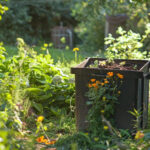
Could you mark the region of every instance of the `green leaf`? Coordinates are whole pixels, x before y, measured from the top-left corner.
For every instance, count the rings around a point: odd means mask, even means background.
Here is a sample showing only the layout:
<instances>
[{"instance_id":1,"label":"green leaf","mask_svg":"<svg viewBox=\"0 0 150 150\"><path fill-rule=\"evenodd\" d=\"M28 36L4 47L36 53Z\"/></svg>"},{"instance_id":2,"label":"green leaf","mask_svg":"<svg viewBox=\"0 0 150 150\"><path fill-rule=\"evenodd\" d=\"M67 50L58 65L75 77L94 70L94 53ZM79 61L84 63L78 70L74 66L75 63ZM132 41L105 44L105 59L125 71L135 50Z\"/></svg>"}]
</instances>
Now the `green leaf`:
<instances>
[{"instance_id":1,"label":"green leaf","mask_svg":"<svg viewBox=\"0 0 150 150\"><path fill-rule=\"evenodd\" d=\"M35 102L31 102L31 106L35 108L38 112L42 113L43 112L43 108L42 104L37 103Z\"/></svg>"}]
</instances>

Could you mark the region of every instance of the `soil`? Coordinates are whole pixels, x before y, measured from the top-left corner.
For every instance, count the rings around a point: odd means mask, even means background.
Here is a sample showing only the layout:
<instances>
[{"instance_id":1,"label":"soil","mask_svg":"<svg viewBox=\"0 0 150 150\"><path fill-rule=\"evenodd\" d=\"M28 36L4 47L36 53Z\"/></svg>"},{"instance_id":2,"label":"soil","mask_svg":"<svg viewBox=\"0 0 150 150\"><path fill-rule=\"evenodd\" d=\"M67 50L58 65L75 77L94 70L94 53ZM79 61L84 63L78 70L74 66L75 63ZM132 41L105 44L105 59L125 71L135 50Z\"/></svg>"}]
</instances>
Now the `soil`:
<instances>
[{"instance_id":1,"label":"soil","mask_svg":"<svg viewBox=\"0 0 150 150\"><path fill-rule=\"evenodd\" d=\"M104 69L119 70L138 70L144 65L140 64L136 64L132 62L125 62L127 61L117 62L109 63L106 61L99 61L98 66L100 68Z\"/></svg>"}]
</instances>

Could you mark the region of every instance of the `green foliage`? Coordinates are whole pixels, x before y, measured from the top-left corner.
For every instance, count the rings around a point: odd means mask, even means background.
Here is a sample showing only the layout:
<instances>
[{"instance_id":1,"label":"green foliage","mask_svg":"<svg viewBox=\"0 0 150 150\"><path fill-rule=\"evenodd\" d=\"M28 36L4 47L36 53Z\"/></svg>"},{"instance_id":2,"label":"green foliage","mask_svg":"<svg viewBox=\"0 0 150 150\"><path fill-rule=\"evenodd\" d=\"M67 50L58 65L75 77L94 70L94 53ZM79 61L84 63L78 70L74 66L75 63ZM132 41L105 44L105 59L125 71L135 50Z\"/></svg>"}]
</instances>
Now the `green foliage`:
<instances>
[{"instance_id":1,"label":"green foliage","mask_svg":"<svg viewBox=\"0 0 150 150\"><path fill-rule=\"evenodd\" d=\"M22 39L18 38L18 45L19 53L18 55L8 59L3 62L3 67L1 71L1 74L3 74L7 71L9 76L14 76L15 74L15 77L20 76L25 96L30 98L31 104L39 114L45 112L45 115L48 116L50 112L55 113L53 112L51 107L65 107L69 109L70 101L74 93L74 87L73 83L70 83L69 78L68 76L64 75L62 71L58 68L53 65L53 61L49 53L45 55L41 54L37 55L35 51L31 48L26 45Z\"/></svg>"},{"instance_id":2,"label":"green foliage","mask_svg":"<svg viewBox=\"0 0 150 150\"><path fill-rule=\"evenodd\" d=\"M134 122L134 128L137 130L139 130L139 121L141 117L141 113L142 114L139 110L136 110L135 107L133 111L129 111L129 113L135 117L135 120L133 120Z\"/></svg>"},{"instance_id":3,"label":"green foliage","mask_svg":"<svg viewBox=\"0 0 150 150\"><path fill-rule=\"evenodd\" d=\"M146 58L147 51L142 52L138 49L141 49L143 47L143 43L145 39L149 36L150 32L150 24L147 24L145 32L145 34L141 36L141 35L130 30L129 32L125 31L120 27L118 28L117 33L119 36L116 38L112 37L112 36L110 33L109 36L105 38L105 44L108 45L105 55L106 57L109 61L113 61L113 60L118 58L119 59L142 59Z\"/></svg>"},{"instance_id":4,"label":"green foliage","mask_svg":"<svg viewBox=\"0 0 150 150\"><path fill-rule=\"evenodd\" d=\"M107 133L108 128L108 124L104 121L105 119L110 121L110 122L114 124L114 121L112 120L116 103L120 94L119 88L120 88L122 81L120 78L120 76L122 80L123 76L120 74L114 75L114 73L113 72L109 72L106 77L106 78L100 81L96 80L97 81L93 81L96 79L91 79L91 80L88 86L89 86L89 89L86 95L88 98L87 105L89 105L91 107L88 113L88 117L89 125L88 129L92 136L97 137L98 137L101 139L103 139L104 138L106 133Z\"/></svg>"},{"instance_id":5,"label":"green foliage","mask_svg":"<svg viewBox=\"0 0 150 150\"><path fill-rule=\"evenodd\" d=\"M0 21L2 19L2 15L8 10L8 7L0 3ZM3 3L8 0L3 0L1 2Z\"/></svg>"},{"instance_id":6,"label":"green foliage","mask_svg":"<svg viewBox=\"0 0 150 150\"><path fill-rule=\"evenodd\" d=\"M91 143L91 141L89 137L84 133L75 133L72 135L67 136L69 135L65 136L63 136L63 137L58 140L60 141L58 141L56 146L60 147L64 147L66 149L64 150L69 150L70 148L73 149L76 147L76 149L74 150L81 148L86 149L90 147Z\"/></svg>"},{"instance_id":7,"label":"green foliage","mask_svg":"<svg viewBox=\"0 0 150 150\"><path fill-rule=\"evenodd\" d=\"M1 83L0 90L0 100L1 98L0 105L0 131L6 131L6 138L7 140L7 135L10 136L10 142L5 141L7 146L3 143L2 145L7 147L12 141L12 146L14 150L19 146L19 149L25 149L26 142L32 145L31 142L31 138L29 137L28 141L23 143L17 139L15 140L18 142L14 142L16 137L14 133L16 132L19 136L25 136L24 128L27 128L23 125L30 120L30 124L35 123L34 119L37 114L43 114L47 119L51 116L59 117L61 113L62 108L68 113L72 108L74 104L74 83L70 82L70 78L66 75L58 68L54 64L47 49L46 54L39 54L39 55L20 38L18 38L17 41L18 53L16 56L10 57L7 60L5 57L6 52L1 43L0 56L0 85ZM6 139L0 135L0 138Z\"/></svg>"},{"instance_id":8,"label":"green foliage","mask_svg":"<svg viewBox=\"0 0 150 150\"><path fill-rule=\"evenodd\" d=\"M33 0L9 0L7 4L9 8L9 10L4 14L3 19L1 22L0 27L2 29L0 33L1 33L0 40L4 41L7 43L15 43L15 39L18 37L22 37L27 42L31 44L35 44L35 43L39 42L40 39L48 40L49 42L51 30L55 25L60 25L60 22L63 22L65 26L66 25L73 23L74 24L75 22L73 18L72 16L71 18L70 4L69 0L65 0L61 1L62 0L52 1L47 1L37 0L39 1Z\"/></svg>"},{"instance_id":9,"label":"green foliage","mask_svg":"<svg viewBox=\"0 0 150 150\"><path fill-rule=\"evenodd\" d=\"M129 19L127 25L128 29L132 29L141 33L143 33L143 28L145 24L149 22L149 2L144 1L141 3L136 3L136 5L133 1L123 0L91 0L87 1L85 0L81 2L80 0L76 0L73 4L72 9L72 13L73 15L79 22L78 26L75 31L78 33L79 38L83 41L82 45L84 49L92 51L96 51L100 49L102 49L103 51L104 43L105 19L106 15L116 15L124 13L128 15ZM148 41L143 45L148 45Z\"/></svg>"},{"instance_id":10,"label":"green foliage","mask_svg":"<svg viewBox=\"0 0 150 150\"><path fill-rule=\"evenodd\" d=\"M103 46L104 40L103 42L104 36L104 16L103 16L99 13L101 6L101 2L98 0L82 1L82 2L79 0L75 0L77 1L73 1L72 8L72 14L79 22L78 26L75 30L79 37L82 41L83 42L82 47L87 51L96 51L103 48Z\"/></svg>"}]
</instances>

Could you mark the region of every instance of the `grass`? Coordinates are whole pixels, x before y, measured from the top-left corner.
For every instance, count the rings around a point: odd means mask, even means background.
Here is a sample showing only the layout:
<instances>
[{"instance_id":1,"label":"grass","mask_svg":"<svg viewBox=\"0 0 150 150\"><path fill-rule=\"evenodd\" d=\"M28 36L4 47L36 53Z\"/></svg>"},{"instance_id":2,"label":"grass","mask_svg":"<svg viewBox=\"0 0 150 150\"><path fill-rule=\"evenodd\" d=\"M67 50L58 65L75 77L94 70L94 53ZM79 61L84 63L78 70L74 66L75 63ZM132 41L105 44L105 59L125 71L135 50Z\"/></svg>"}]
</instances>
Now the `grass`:
<instances>
[{"instance_id":1,"label":"grass","mask_svg":"<svg viewBox=\"0 0 150 150\"><path fill-rule=\"evenodd\" d=\"M90 57L96 57L97 53L93 52L88 52L81 50L78 52L78 59L79 60L75 61L75 56L73 51L71 50L65 50L59 49L49 48L49 53L50 53L53 60L54 60L54 64L56 64L64 73L72 76L72 77L74 76L70 74L70 68L77 65L78 64L84 60L85 58ZM18 51L17 47L15 46L10 45L6 45L5 47L8 55L6 56L9 57L10 57L14 55L17 55ZM40 46L37 46L33 47L35 51L40 54L41 53L45 53L45 51L41 50L41 47Z\"/></svg>"},{"instance_id":2,"label":"grass","mask_svg":"<svg viewBox=\"0 0 150 150\"><path fill-rule=\"evenodd\" d=\"M49 51L51 55L54 60L54 64L55 63L59 61L66 63L67 61L68 63L71 62L73 59L74 61L74 52L72 50L68 50L56 49L52 48L50 49L49 47ZM92 52L88 52L81 50L78 52L78 62L79 62L83 60L88 57L94 57L94 54L96 57L97 53L92 54L94 53ZM18 50L16 46L6 45L5 47L8 54L8 57L10 57L17 54ZM34 49L39 53L45 53L45 51L42 51L40 46L35 46Z\"/></svg>"}]
</instances>

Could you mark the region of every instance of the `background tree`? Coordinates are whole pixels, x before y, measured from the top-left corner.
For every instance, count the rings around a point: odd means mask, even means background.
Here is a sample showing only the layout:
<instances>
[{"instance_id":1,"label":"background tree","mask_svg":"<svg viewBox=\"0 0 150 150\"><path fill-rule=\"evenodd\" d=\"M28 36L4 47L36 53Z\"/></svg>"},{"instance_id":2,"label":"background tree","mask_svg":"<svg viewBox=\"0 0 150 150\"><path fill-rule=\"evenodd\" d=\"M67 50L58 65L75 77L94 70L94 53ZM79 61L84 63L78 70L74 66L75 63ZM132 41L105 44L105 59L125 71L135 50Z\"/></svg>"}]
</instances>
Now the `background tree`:
<instances>
[{"instance_id":1,"label":"background tree","mask_svg":"<svg viewBox=\"0 0 150 150\"><path fill-rule=\"evenodd\" d=\"M59 25L61 21L65 25L70 26L70 25L74 26L76 23L75 19L71 16L71 12L70 7L71 4L69 0L59 0L55 1L47 0L9 0L8 4L7 4L9 8L8 12L3 16L3 20L0 24L0 28L3 29L0 32L0 40L2 40L8 43L13 43L13 45L16 41L16 38L19 37L24 38L27 43L31 44L35 44L42 40L47 41L45 40L49 41L50 40L51 30L54 26Z\"/></svg>"},{"instance_id":2,"label":"background tree","mask_svg":"<svg viewBox=\"0 0 150 150\"><path fill-rule=\"evenodd\" d=\"M85 0L81 2L81 0L75 0L72 6L72 13L75 18L79 21L78 28L77 26L76 31L81 39L82 39L83 44L81 45L87 50L93 50L104 49L104 41L103 41L105 34L104 36L105 30L105 19L106 15L115 15L119 13L126 13L129 17L127 25L128 30L131 29L136 32L143 34L144 28L146 24L150 21L149 16L150 7L149 6L150 2L146 0L141 1L135 0L134 1L128 0L114 0L112 3L112 0Z\"/></svg>"}]
</instances>

